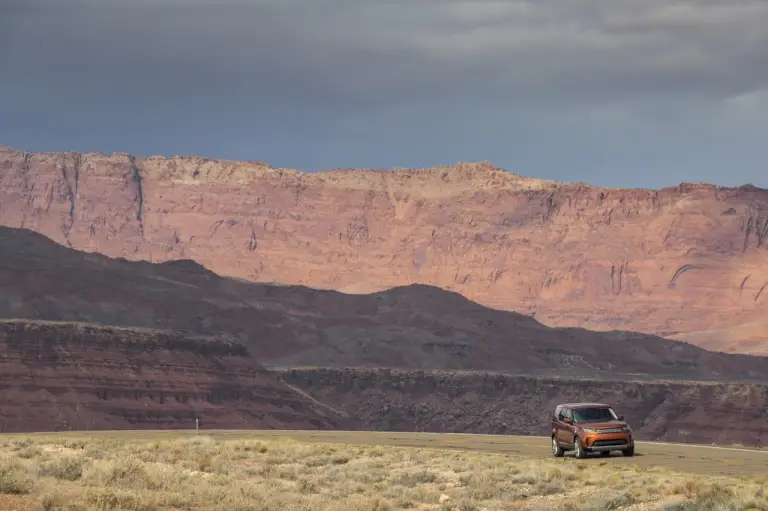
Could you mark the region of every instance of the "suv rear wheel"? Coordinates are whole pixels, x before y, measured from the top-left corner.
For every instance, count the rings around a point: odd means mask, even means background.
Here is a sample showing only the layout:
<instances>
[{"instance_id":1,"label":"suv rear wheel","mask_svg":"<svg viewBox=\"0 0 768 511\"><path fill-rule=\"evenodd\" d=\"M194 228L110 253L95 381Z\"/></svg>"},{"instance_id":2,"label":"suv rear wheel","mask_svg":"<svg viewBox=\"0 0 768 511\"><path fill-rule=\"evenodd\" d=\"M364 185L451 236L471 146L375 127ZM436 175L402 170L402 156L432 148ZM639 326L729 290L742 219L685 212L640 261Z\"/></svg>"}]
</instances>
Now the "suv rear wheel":
<instances>
[{"instance_id":1,"label":"suv rear wheel","mask_svg":"<svg viewBox=\"0 0 768 511\"><path fill-rule=\"evenodd\" d=\"M553 434L552 439L552 453L554 457L561 457L564 455L564 451L557 441L556 437Z\"/></svg>"}]
</instances>

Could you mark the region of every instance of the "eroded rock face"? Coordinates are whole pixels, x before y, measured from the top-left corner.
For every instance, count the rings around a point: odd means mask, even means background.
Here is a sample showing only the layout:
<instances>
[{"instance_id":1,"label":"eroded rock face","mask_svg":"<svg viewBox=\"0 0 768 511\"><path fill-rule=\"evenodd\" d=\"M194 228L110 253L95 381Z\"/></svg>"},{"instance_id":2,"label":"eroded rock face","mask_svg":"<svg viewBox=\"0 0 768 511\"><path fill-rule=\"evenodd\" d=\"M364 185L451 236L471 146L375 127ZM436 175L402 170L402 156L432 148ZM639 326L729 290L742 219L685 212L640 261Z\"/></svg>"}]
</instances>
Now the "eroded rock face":
<instances>
[{"instance_id":1,"label":"eroded rock face","mask_svg":"<svg viewBox=\"0 0 768 511\"><path fill-rule=\"evenodd\" d=\"M624 415L640 440L765 446L768 441L768 386L760 384L644 381L609 381L553 379L493 374L361 369L304 369L284 371L280 374L284 380L359 421L363 429L385 431L414 431L456 433L548 435L551 414L557 404L575 402L602 402L613 406L617 413Z\"/></svg>"},{"instance_id":2,"label":"eroded rock face","mask_svg":"<svg viewBox=\"0 0 768 511\"><path fill-rule=\"evenodd\" d=\"M19 321L1 321L0 326L0 432L130 429L195 429L195 419L199 419L201 428L264 429L330 429L348 426L344 419L329 412L280 382L257 363L241 345L220 338L212 339L190 337L178 333L80 324Z\"/></svg>"},{"instance_id":3,"label":"eroded rock face","mask_svg":"<svg viewBox=\"0 0 768 511\"><path fill-rule=\"evenodd\" d=\"M67 246L117 257L155 261L191 259L220 274L264 282L295 284L353 292L369 292L412 283L428 284L455 291L484 305L531 314L547 325L583 327L596 330L632 330L684 339L710 349L768 354L768 191L752 187L730 188L687 184L660 190L609 189L524 178L483 163L417 170L338 170L311 174L270 167L263 163L217 161L196 157L138 158L125 154L34 154L0 148L0 223L35 230Z\"/></svg>"}]
</instances>

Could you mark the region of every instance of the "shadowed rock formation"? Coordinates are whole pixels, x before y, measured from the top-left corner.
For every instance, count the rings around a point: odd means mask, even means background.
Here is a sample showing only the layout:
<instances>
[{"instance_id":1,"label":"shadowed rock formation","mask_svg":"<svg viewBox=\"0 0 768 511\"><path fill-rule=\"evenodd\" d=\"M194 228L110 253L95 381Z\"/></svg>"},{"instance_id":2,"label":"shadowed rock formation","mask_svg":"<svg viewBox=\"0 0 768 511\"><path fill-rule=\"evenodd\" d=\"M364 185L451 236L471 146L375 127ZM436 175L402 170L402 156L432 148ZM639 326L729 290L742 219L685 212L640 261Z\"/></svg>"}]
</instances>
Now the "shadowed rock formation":
<instances>
[{"instance_id":1,"label":"shadowed rock formation","mask_svg":"<svg viewBox=\"0 0 768 511\"><path fill-rule=\"evenodd\" d=\"M281 372L284 380L357 420L363 429L386 431L415 431L461 433L547 435L552 412L557 403L595 401L610 404L629 421L639 439L689 443L761 446L768 444L768 386L763 384L707 383L703 382L570 380L494 374L433 371L412 371L361 369L302 369Z\"/></svg>"},{"instance_id":2,"label":"shadowed rock formation","mask_svg":"<svg viewBox=\"0 0 768 511\"><path fill-rule=\"evenodd\" d=\"M768 379L768 357L715 353L684 343L643 334L624 332L594 332L582 329L553 329L517 313L490 309L470 301L456 293L418 284L367 295L352 295L293 286L274 286L221 277L188 260L157 264L116 259L66 248L36 233L22 229L0 228L0 317L34 320L70 321L180 331L196 335L228 335L245 346L265 367L327 366L340 367L391 367L407 369L463 369L545 375L593 376L599 374L619 375L648 374L673 378Z\"/></svg>"}]
</instances>

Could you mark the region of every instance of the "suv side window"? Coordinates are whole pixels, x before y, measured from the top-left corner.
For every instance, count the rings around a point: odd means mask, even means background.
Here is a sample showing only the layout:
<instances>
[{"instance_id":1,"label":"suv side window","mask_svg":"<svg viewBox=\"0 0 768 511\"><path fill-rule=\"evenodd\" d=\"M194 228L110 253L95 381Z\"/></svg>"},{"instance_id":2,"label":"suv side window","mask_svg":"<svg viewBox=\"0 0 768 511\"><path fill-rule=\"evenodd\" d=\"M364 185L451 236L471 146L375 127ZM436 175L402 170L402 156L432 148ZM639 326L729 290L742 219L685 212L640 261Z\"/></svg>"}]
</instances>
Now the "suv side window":
<instances>
[{"instance_id":1,"label":"suv side window","mask_svg":"<svg viewBox=\"0 0 768 511\"><path fill-rule=\"evenodd\" d=\"M569 408L565 408L562 412L565 418L573 419L572 410Z\"/></svg>"},{"instance_id":2,"label":"suv side window","mask_svg":"<svg viewBox=\"0 0 768 511\"><path fill-rule=\"evenodd\" d=\"M558 405L555 410L553 414L556 420L561 420L562 416L562 408L564 408L560 405Z\"/></svg>"}]
</instances>

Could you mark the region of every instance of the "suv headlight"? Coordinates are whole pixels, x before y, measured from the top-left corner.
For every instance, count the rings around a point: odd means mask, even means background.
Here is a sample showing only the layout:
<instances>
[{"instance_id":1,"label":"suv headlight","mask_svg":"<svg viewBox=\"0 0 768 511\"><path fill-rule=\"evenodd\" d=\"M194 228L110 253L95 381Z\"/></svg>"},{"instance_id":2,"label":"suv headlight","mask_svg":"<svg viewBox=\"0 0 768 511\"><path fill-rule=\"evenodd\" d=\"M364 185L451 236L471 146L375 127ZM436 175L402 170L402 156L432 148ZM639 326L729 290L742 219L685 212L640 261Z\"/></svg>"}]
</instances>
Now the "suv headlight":
<instances>
[{"instance_id":1,"label":"suv headlight","mask_svg":"<svg viewBox=\"0 0 768 511\"><path fill-rule=\"evenodd\" d=\"M621 428L622 431L631 432L631 428L627 425L626 425Z\"/></svg>"}]
</instances>

